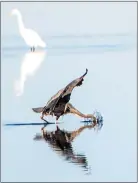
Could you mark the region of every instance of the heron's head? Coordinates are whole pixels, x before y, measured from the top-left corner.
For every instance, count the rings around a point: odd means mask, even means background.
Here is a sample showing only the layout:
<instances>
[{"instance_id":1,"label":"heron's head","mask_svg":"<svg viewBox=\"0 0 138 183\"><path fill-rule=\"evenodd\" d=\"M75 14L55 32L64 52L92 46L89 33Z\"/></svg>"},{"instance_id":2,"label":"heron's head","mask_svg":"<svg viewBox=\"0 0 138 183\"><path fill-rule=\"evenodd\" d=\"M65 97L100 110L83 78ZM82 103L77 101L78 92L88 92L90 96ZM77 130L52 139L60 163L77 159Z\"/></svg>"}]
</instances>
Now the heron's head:
<instances>
[{"instance_id":1,"label":"heron's head","mask_svg":"<svg viewBox=\"0 0 138 183\"><path fill-rule=\"evenodd\" d=\"M100 130L102 128L103 124L103 116L99 113L101 112L96 111L92 114L88 114L87 117L87 118L91 118L93 122L97 122L93 125L95 126L96 125L97 130Z\"/></svg>"},{"instance_id":2,"label":"heron's head","mask_svg":"<svg viewBox=\"0 0 138 183\"><path fill-rule=\"evenodd\" d=\"M17 9L12 9L11 14L11 15L15 15L19 16L20 14L19 10Z\"/></svg>"}]
</instances>

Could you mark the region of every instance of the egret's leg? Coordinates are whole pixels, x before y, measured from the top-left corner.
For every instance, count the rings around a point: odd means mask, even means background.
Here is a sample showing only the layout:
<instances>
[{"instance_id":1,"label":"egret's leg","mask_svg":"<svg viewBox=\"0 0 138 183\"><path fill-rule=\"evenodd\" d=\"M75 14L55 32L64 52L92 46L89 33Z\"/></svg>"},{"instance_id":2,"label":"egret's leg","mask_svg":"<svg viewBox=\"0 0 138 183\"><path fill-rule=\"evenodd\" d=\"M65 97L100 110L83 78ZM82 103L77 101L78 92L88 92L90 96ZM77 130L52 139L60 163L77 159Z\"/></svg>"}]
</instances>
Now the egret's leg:
<instances>
[{"instance_id":1,"label":"egret's leg","mask_svg":"<svg viewBox=\"0 0 138 183\"><path fill-rule=\"evenodd\" d=\"M32 47L30 48L31 50L32 53Z\"/></svg>"},{"instance_id":2,"label":"egret's leg","mask_svg":"<svg viewBox=\"0 0 138 183\"><path fill-rule=\"evenodd\" d=\"M35 47L33 47L33 53L35 51Z\"/></svg>"}]
</instances>

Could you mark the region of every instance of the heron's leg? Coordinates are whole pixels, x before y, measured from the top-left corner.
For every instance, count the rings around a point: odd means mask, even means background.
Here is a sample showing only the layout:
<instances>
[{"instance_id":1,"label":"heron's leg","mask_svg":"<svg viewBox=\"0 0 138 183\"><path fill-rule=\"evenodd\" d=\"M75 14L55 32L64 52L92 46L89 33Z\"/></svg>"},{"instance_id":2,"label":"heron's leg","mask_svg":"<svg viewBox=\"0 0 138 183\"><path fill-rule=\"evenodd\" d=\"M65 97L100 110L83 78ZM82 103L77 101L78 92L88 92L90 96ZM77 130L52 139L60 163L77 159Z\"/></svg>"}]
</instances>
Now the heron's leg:
<instances>
[{"instance_id":1,"label":"heron's leg","mask_svg":"<svg viewBox=\"0 0 138 183\"><path fill-rule=\"evenodd\" d=\"M56 117L55 125L56 123L56 126L59 118L60 117Z\"/></svg>"},{"instance_id":2,"label":"heron's leg","mask_svg":"<svg viewBox=\"0 0 138 183\"><path fill-rule=\"evenodd\" d=\"M57 126L57 120L56 118L55 123Z\"/></svg>"},{"instance_id":3,"label":"heron's leg","mask_svg":"<svg viewBox=\"0 0 138 183\"><path fill-rule=\"evenodd\" d=\"M30 48L31 50L32 53L32 47Z\"/></svg>"},{"instance_id":4,"label":"heron's leg","mask_svg":"<svg viewBox=\"0 0 138 183\"><path fill-rule=\"evenodd\" d=\"M44 125L41 129L41 131L44 138L46 131L44 131L44 128L47 126Z\"/></svg>"},{"instance_id":5,"label":"heron's leg","mask_svg":"<svg viewBox=\"0 0 138 183\"><path fill-rule=\"evenodd\" d=\"M65 105L64 114L66 112L68 105L68 104Z\"/></svg>"},{"instance_id":6,"label":"heron's leg","mask_svg":"<svg viewBox=\"0 0 138 183\"><path fill-rule=\"evenodd\" d=\"M33 47L33 53L35 51L35 47Z\"/></svg>"},{"instance_id":7,"label":"heron's leg","mask_svg":"<svg viewBox=\"0 0 138 183\"><path fill-rule=\"evenodd\" d=\"M41 129L42 133L43 132L45 127L44 125Z\"/></svg>"},{"instance_id":8,"label":"heron's leg","mask_svg":"<svg viewBox=\"0 0 138 183\"><path fill-rule=\"evenodd\" d=\"M42 116L40 116L41 119L47 123L50 123L48 121L44 119L44 114L42 112Z\"/></svg>"}]
</instances>

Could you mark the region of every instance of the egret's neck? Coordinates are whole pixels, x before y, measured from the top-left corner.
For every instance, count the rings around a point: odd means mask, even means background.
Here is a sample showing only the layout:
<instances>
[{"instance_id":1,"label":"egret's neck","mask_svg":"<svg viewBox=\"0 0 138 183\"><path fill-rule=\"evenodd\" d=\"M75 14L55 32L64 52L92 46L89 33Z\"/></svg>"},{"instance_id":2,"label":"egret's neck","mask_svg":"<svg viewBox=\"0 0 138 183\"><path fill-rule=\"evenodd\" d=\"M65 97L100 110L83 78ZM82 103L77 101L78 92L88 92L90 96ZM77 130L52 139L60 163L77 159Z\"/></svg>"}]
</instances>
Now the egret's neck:
<instances>
[{"instance_id":1,"label":"egret's neck","mask_svg":"<svg viewBox=\"0 0 138 183\"><path fill-rule=\"evenodd\" d=\"M23 30L25 29L22 19L21 15L19 14L17 17L19 29L19 30L22 35Z\"/></svg>"}]
</instances>

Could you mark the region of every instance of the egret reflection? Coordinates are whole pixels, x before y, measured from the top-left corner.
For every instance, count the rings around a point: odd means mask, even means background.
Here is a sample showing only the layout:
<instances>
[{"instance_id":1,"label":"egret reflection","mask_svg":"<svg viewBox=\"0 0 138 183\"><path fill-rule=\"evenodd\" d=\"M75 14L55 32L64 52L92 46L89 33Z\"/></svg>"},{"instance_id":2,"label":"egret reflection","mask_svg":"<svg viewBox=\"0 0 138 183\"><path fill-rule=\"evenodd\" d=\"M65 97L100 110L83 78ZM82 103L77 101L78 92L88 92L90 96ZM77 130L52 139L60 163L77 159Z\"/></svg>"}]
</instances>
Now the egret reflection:
<instances>
[{"instance_id":1,"label":"egret reflection","mask_svg":"<svg viewBox=\"0 0 138 183\"><path fill-rule=\"evenodd\" d=\"M28 76L33 76L35 73L39 68L44 60L45 57L47 53L44 51L40 51L36 52L30 52L26 53L23 59L21 64L20 75L19 80L18 78L15 82L15 92L16 96L21 96L23 94L25 85L25 81L27 80Z\"/></svg>"},{"instance_id":2,"label":"egret reflection","mask_svg":"<svg viewBox=\"0 0 138 183\"><path fill-rule=\"evenodd\" d=\"M38 141L41 140L45 140L49 145L58 155L63 157L64 159L65 160L71 163L78 165L83 168L83 170L89 172L90 168L88 165L88 163L87 159L85 155L81 153L78 153L74 152L72 145L73 140L78 136L86 129L93 129L94 127L93 123L88 125L84 125L77 129L78 130L71 131L61 130L58 125L57 128L55 131L47 131L46 128L43 127L41 130L42 133L40 134L36 134L34 138L34 140Z\"/></svg>"}]
</instances>

